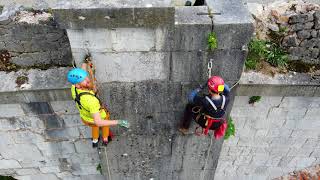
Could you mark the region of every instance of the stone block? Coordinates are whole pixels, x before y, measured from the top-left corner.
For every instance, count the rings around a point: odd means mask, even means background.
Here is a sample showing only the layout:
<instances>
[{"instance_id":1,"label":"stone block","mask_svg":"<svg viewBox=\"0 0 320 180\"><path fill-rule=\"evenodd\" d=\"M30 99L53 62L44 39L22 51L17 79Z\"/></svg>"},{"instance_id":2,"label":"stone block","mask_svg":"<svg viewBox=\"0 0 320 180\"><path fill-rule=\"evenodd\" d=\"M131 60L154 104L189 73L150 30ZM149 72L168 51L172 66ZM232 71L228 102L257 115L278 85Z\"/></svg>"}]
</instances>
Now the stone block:
<instances>
[{"instance_id":1,"label":"stone block","mask_svg":"<svg viewBox=\"0 0 320 180\"><path fill-rule=\"evenodd\" d=\"M290 148L288 147L279 148L277 147L272 147L269 152L270 156L286 156Z\"/></svg>"},{"instance_id":2,"label":"stone block","mask_svg":"<svg viewBox=\"0 0 320 180\"><path fill-rule=\"evenodd\" d=\"M78 49L86 49L86 48L91 52L108 52L112 51L112 38L111 31L107 29L103 29L99 28L98 29L88 28L90 29L77 30L73 29L69 29L67 30L68 36L72 50L79 53Z\"/></svg>"},{"instance_id":3,"label":"stone block","mask_svg":"<svg viewBox=\"0 0 320 180\"><path fill-rule=\"evenodd\" d=\"M318 139L309 138L309 139L306 140L306 141L303 145L304 148L311 148L311 149L319 147L320 143L320 140Z\"/></svg>"},{"instance_id":4,"label":"stone block","mask_svg":"<svg viewBox=\"0 0 320 180\"><path fill-rule=\"evenodd\" d=\"M50 104L51 108L52 106L53 111L59 115L61 114L65 115L69 114L73 115L74 114L78 114L79 112L77 108L76 107L75 102L70 100L66 101L51 101Z\"/></svg>"},{"instance_id":5,"label":"stone block","mask_svg":"<svg viewBox=\"0 0 320 180\"><path fill-rule=\"evenodd\" d=\"M32 163L36 164L40 161L44 160L44 158L40 151L35 145L31 144L16 144L14 145L8 145L7 148L2 148L2 150L1 155L6 159L14 159L22 163ZM24 165L22 164L21 164L22 166Z\"/></svg>"},{"instance_id":6,"label":"stone block","mask_svg":"<svg viewBox=\"0 0 320 180\"><path fill-rule=\"evenodd\" d=\"M47 140L67 140L78 139L80 135L78 128L74 127L70 128L58 129L47 130L45 131L46 135L47 136L45 136Z\"/></svg>"},{"instance_id":7,"label":"stone block","mask_svg":"<svg viewBox=\"0 0 320 180\"><path fill-rule=\"evenodd\" d=\"M38 174L40 173L39 169L35 168L24 168L22 169L17 169L16 172L18 176L31 175Z\"/></svg>"},{"instance_id":8,"label":"stone block","mask_svg":"<svg viewBox=\"0 0 320 180\"><path fill-rule=\"evenodd\" d=\"M111 53L92 53L92 56L95 61L96 67L97 67L96 71L100 73L97 74L97 79L100 83L117 81L124 82L131 82L147 80L167 80L169 72L170 54L168 53L146 52L145 53L139 52L127 52L125 53L117 53L119 54ZM105 62L109 63L106 67Z\"/></svg>"},{"instance_id":9,"label":"stone block","mask_svg":"<svg viewBox=\"0 0 320 180\"><path fill-rule=\"evenodd\" d=\"M320 11L316 11L314 14L315 24L315 29L320 29Z\"/></svg>"},{"instance_id":10,"label":"stone block","mask_svg":"<svg viewBox=\"0 0 320 180\"><path fill-rule=\"evenodd\" d=\"M312 102L314 101L315 97L283 97L283 99L279 107L292 108L297 107L301 107L306 108L310 107Z\"/></svg>"},{"instance_id":11,"label":"stone block","mask_svg":"<svg viewBox=\"0 0 320 180\"><path fill-rule=\"evenodd\" d=\"M292 138L292 137L287 138L283 137L284 138L274 138L271 143L271 147L281 147L288 148L286 147L295 148L301 148L306 141L307 138L303 137Z\"/></svg>"},{"instance_id":12,"label":"stone block","mask_svg":"<svg viewBox=\"0 0 320 180\"><path fill-rule=\"evenodd\" d=\"M289 21L290 24L301 23L313 21L314 18L312 14L297 14L290 16Z\"/></svg>"},{"instance_id":13,"label":"stone block","mask_svg":"<svg viewBox=\"0 0 320 180\"><path fill-rule=\"evenodd\" d=\"M96 150L92 148L92 144L91 140L85 139L81 139L83 140L76 141L75 144L76 152L79 153L96 153Z\"/></svg>"},{"instance_id":14,"label":"stone block","mask_svg":"<svg viewBox=\"0 0 320 180\"><path fill-rule=\"evenodd\" d=\"M83 125L83 123L82 122L79 114L74 114L76 115L62 115L58 116L62 119L63 119L65 127L78 127Z\"/></svg>"},{"instance_id":15,"label":"stone block","mask_svg":"<svg viewBox=\"0 0 320 180\"><path fill-rule=\"evenodd\" d=\"M307 118L314 119L318 119L319 117L318 118L319 114L319 109L317 108L309 108L306 112L305 117Z\"/></svg>"},{"instance_id":16,"label":"stone block","mask_svg":"<svg viewBox=\"0 0 320 180\"><path fill-rule=\"evenodd\" d=\"M296 108L292 109L280 108L271 108L268 114L267 118L271 119L276 118L283 118L294 119L303 118L307 110L307 108Z\"/></svg>"},{"instance_id":17,"label":"stone block","mask_svg":"<svg viewBox=\"0 0 320 180\"><path fill-rule=\"evenodd\" d=\"M312 38L316 38L318 33L317 30L312 30L311 33L310 33Z\"/></svg>"},{"instance_id":18,"label":"stone block","mask_svg":"<svg viewBox=\"0 0 320 180\"><path fill-rule=\"evenodd\" d=\"M67 29L97 28L101 28L136 27L154 27L166 25L174 25L174 13L175 11L173 7L142 7L138 8L128 7L119 8L109 7L110 8L78 9L54 9L53 11L55 19L59 24L60 28Z\"/></svg>"},{"instance_id":19,"label":"stone block","mask_svg":"<svg viewBox=\"0 0 320 180\"><path fill-rule=\"evenodd\" d=\"M312 29L314 27L315 23L313 22L308 22L304 24L304 29Z\"/></svg>"},{"instance_id":20,"label":"stone block","mask_svg":"<svg viewBox=\"0 0 320 180\"><path fill-rule=\"evenodd\" d=\"M303 119L303 121L300 121L297 126L297 129L302 130L316 130L320 127L320 123L319 118L316 118L314 117L310 119Z\"/></svg>"},{"instance_id":21,"label":"stone block","mask_svg":"<svg viewBox=\"0 0 320 180\"><path fill-rule=\"evenodd\" d=\"M74 163L75 164L95 164L99 162L100 162L99 155L97 151L96 151L93 153L75 153L70 156L69 159L72 164ZM102 153L104 153L103 150ZM92 147L90 148L92 149ZM94 148L93 150L94 151Z\"/></svg>"},{"instance_id":22,"label":"stone block","mask_svg":"<svg viewBox=\"0 0 320 180\"><path fill-rule=\"evenodd\" d=\"M240 77L242 73L242 67L243 67L246 55L246 51L242 50L217 50L212 52L208 52L207 59L209 60L213 59L213 63L212 74L221 76L226 82L231 81L237 81Z\"/></svg>"},{"instance_id":23,"label":"stone block","mask_svg":"<svg viewBox=\"0 0 320 180\"><path fill-rule=\"evenodd\" d=\"M297 33L297 37L300 39L306 39L310 37L311 36L311 32L314 32L311 30L301 30L303 31L298 31Z\"/></svg>"},{"instance_id":24,"label":"stone block","mask_svg":"<svg viewBox=\"0 0 320 180\"><path fill-rule=\"evenodd\" d=\"M39 168L42 173L59 173L60 171L60 170L59 166L44 166Z\"/></svg>"},{"instance_id":25,"label":"stone block","mask_svg":"<svg viewBox=\"0 0 320 180\"><path fill-rule=\"evenodd\" d=\"M207 68L206 57L204 53L202 52L173 52L171 57L172 61L171 77L169 78L171 79L175 82L191 82L189 81L204 82L206 78L207 80Z\"/></svg>"},{"instance_id":26,"label":"stone block","mask_svg":"<svg viewBox=\"0 0 320 180\"><path fill-rule=\"evenodd\" d=\"M303 168L311 166L314 161L316 161L316 158L312 157L294 157L287 165L288 167Z\"/></svg>"},{"instance_id":27,"label":"stone block","mask_svg":"<svg viewBox=\"0 0 320 180\"><path fill-rule=\"evenodd\" d=\"M285 138L290 137L291 133L292 135L293 130L289 129L280 128L272 127L274 128L270 128L267 135L269 137L274 137Z\"/></svg>"},{"instance_id":28,"label":"stone block","mask_svg":"<svg viewBox=\"0 0 320 180\"><path fill-rule=\"evenodd\" d=\"M306 50L305 48L299 47L290 47L288 51L290 55L296 56L299 57L303 55Z\"/></svg>"},{"instance_id":29,"label":"stone block","mask_svg":"<svg viewBox=\"0 0 320 180\"><path fill-rule=\"evenodd\" d=\"M301 42L300 46L303 47L309 48L313 48L317 45L319 40L317 39L312 39L308 40L305 40Z\"/></svg>"},{"instance_id":30,"label":"stone block","mask_svg":"<svg viewBox=\"0 0 320 180\"><path fill-rule=\"evenodd\" d=\"M37 145L39 149L40 149L44 156L54 156L58 157L62 155L68 154L72 154L75 153L75 148L73 143L69 141L65 141L61 142L48 142L38 143Z\"/></svg>"},{"instance_id":31,"label":"stone block","mask_svg":"<svg viewBox=\"0 0 320 180\"><path fill-rule=\"evenodd\" d=\"M299 45L299 40L297 39L297 35L293 34L295 35L291 35L284 37L284 38L282 42L282 46L287 47L295 47Z\"/></svg>"},{"instance_id":32,"label":"stone block","mask_svg":"<svg viewBox=\"0 0 320 180\"><path fill-rule=\"evenodd\" d=\"M118 52L139 51L151 51L155 50L155 39L156 39L155 35L155 31L154 29L144 28L116 28L115 30L111 30L111 34L112 50ZM157 38L161 38L163 37L159 37Z\"/></svg>"},{"instance_id":33,"label":"stone block","mask_svg":"<svg viewBox=\"0 0 320 180\"><path fill-rule=\"evenodd\" d=\"M84 165L80 164L79 168L77 167L73 172L74 175L97 175L101 173L97 170L96 166L97 168L97 165L96 164L88 165Z\"/></svg>"},{"instance_id":34,"label":"stone block","mask_svg":"<svg viewBox=\"0 0 320 180\"><path fill-rule=\"evenodd\" d=\"M22 102L28 102L26 103L33 102L42 102L57 101L61 101L70 100L71 94L70 90L68 89L54 89L50 90L32 91L23 91L22 93L25 97Z\"/></svg>"},{"instance_id":35,"label":"stone block","mask_svg":"<svg viewBox=\"0 0 320 180\"><path fill-rule=\"evenodd\" d=\"M299 24L294 24L291 26L291 30L294 31L299 31L304 29L308 29L304 27L306 26L302 23L297 23Z\"/></svg>"},{"instance_id":36,"label":"stone block","mask_svg":"<svg viewBox=\"0 0 320 180\"><path fill-rule=\"evenodd\" d=\"M17 168L21 168L21 166L18 161L13 159L9 160L2 159L4 160L0 160L0 169L6 169Z\"/></svg>"},{"instance_id":37,"label":"stone block","mask_svg":"<svg viewBox=\"0 0 320 180\"><path fill-rule=\"evenodd\" d=\"M303 147L304 148L291 148L289 151L287 155L289 156L302 157L310 157L312 153L315 150L311 148L307 148Z\"/></svg>"},{"instance_id":38,"label":"stone block","mask_svg":"<svg viewBox=\"0 0 320 180\"><path fill-rule=\"evenodd\" d=\"M320 148L316 147L318 148L315 148L310 157L313 157L320 158Z\"/></svg>"},{"instance_id":39,"label":"stone block","mask_svg":"<svg viewBox=\"0 0 320 180\"><path fill-rule=\"evenodd\" d=\"M2 118L9 117L20 116L24 116L25 114L20 105L21 104L0 104L0 117L4 117Z\"/></svg>"},{"instance_id":40,"label":"stone block","mask_svg":"<svg viewBox=\"0 0 320 180\"><path fill-rule=\"evenodd\" d=\"M58 179L56 175L54 174L37 174L35 175L20 176L16 176L13 178L19 179L32 180L30 179L35 180L44 180L42 179L51 180L56 180Z\"/></svg>"},{"instance_id":41,"label":"stone block","mask_svg":"<svg viewBox=\"0 0 320 180\"><path fill-rule=\"evenodd\" d=\"M294 130L291 136L291 137L295 138L299 137L304 138L302 137L307 138L317 138L320 134L320 132L316 130Z\"/></svg>"},{"instance_id":42,"label":"stone block","mask_svg":"<svg viewBox=\"0 0 320 180\"><path fill-rule=\"evenodd\" d=\"M251 156L237 156L237 157L234 162L234 165L247 165L251 163L249 162L251 162L253 157Z\"/></svg>"},{"instance_id":43,"label":"stone block","mask_svg":"<svg viewBox=\"0 0 320 180\"><path fill-rule=\"evenodd\" d=\"M28 131L29 130L25 131L17 131L14 133L10 133L10 135L15 143L19 144L23 144L27 142L36 144L41 143L45 141L45 138L41 135L43 134L38 134L34 132ZM34 128L36 128L35 126Z\"/></svg>"}]
</instances>

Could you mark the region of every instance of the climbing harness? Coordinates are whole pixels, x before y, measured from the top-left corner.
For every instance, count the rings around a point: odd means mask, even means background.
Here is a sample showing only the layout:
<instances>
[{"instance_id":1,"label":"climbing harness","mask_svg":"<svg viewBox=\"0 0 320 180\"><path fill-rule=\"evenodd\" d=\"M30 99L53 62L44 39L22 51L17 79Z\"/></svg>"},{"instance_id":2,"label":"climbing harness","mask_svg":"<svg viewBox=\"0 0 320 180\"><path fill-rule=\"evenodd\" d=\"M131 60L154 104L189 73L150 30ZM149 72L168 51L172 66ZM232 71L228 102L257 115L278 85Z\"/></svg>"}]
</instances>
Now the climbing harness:
<instances>
[{"instance_id":1,"label":"climbing harness","mask_svg":"<svg viewBox=\"0 0 320 180\"><path fill-rule=\"evenodd\" d=\"M195 120L199 125L195 130L195 135L200 136L201 134L208 135L209 131L209 130L213 130L212 125L213 127L213 123L220 123L219 127L218 128L214 130L214 134L216 138L216 139L220 138L224 135L225 129L226 128L224 124L226 123L226 119L224 118L217 118L211 117L211 116L204 113L201 113L202 107L198 106L196 106L192 108L192 112L198 114ZM216 112L219 110L222 111L224 111L225 103L226 103L226 99L224 95L222 95L222 103L221 107L217 108L217 107L213 102L208 96L205 97L206 99L211 105ZM199 120L202 116L206 122L204 125L201 125ZM199 132L198 129L201 128L203 129Z\"/></svg>"}]
</instances>

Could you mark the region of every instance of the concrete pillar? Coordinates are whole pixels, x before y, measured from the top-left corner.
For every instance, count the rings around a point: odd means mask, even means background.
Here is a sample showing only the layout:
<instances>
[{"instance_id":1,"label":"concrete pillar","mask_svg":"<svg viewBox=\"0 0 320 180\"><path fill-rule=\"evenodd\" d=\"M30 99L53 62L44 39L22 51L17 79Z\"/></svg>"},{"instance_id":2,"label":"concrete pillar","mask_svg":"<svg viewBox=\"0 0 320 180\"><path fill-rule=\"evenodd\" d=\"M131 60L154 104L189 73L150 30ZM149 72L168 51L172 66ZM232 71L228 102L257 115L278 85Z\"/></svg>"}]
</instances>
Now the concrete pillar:
<instances>
[{"instance_id":1,"label":"concrete pillar","mask_svg":"<svg viewBox=\"0 0 320 180\"><path fill-rule=\"evenodd\" d=\"M161 3L131 4L124 6L118 3L115 7L99 8L77 7L80 9L54 9L55 18L62 29L67 29L73 55L77 64L81 63L86 51L90 52L97 67L96 71L103 98L109 106L113 119L128 119L131 124L131 129L112 128L116 135L114 141L101 151L101 158L103 162L103 173L107 178L116 179L201 179L213 179L221 147L223 140L216 141L210 137L199 137L192 134L183 137L177 129L186 101L186 95L200 83L204 83L207 78L207 64L209 60L213 60L213 74L222 76L230 85L240 78L246 54L245 46L248 42L253 32L252 18L237 0L219 1L215 0L202 7L174 7L166 1ZM217 33L218 47L214 52L207 49L207 38L212 26L212 22L208 15L208 7L222 14L213 17L213 30ZM195 123L189 130L194 131ZM233 100L228 110L229 113L232 106Z\"/></svg>"}]
</instances>

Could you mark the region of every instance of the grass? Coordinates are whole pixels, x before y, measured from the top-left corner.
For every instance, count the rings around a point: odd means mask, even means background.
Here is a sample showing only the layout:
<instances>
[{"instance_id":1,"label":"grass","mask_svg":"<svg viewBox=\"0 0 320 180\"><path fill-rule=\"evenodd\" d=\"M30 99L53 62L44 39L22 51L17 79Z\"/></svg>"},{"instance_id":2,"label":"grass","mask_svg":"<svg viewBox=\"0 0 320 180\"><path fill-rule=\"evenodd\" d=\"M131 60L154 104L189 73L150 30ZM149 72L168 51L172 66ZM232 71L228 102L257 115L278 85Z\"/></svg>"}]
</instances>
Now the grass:
<instances>
[{"instance_id":1,"label":"grass","mask_svg":"<svg viewBox=\"0 0 320 180\"><path fill-rule=\"evenodd\" d=\"M251 96L249 99L249 104L253 104L260 101L261 100L261 96Z\"/></svg>"},{"instance_id":2,"label":"grass","mask_svg":"<svg viewBox=\"0 0 320 180\"><path fill-rule=\"evenodd\" d=\"M287 53L276 43L269 41L254 39L252 39L249 44L249 51L248 56L245 62L245 66L247 70L254 69L256 69L258 64L262 61L265 61L275 67L283 67L287 66L288 58Z\"/></svg>"}]
</instances>

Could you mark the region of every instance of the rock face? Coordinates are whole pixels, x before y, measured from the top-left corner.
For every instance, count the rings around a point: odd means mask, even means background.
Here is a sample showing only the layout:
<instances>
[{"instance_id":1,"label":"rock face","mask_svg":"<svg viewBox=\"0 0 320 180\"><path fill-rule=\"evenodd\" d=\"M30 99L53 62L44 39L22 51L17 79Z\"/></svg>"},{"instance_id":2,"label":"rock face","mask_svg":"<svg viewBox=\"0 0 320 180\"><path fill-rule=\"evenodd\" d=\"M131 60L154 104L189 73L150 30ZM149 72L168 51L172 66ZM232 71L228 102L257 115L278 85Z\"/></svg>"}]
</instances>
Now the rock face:
<instances>
[{"instance_id":1,"label":"rock face","mask_svg":"<svg viewBox=\"0 0 320 180\"><path fill-rule=\"evenodd\" d=\"M290 16L288 24L285 26L288 30L288 35L285 36L282 42L282 46L289 51L288 51L292 60L301 60L304 62L312 64L319 64L320 62L319 52L320 44L320 39L318 35L319 33L319 19L320 11L318 7L309 5L305 5L310 8L305 8L304 7L305 11L300 11L296 10L293 15ZM292 47L299 47L300 51L305 53L297 53L292 51ZM297 37L296 41L292 40L292 37ZM302 43L301 44L293 43L298 41Z\"/></svg>"},{"instance_id":2,"label":"rock face","mask_svg":"<svg viewBox=\"0 0 320 180\"><path fill-rule=\"evenodd\" d=\"M263 10L259 12L253 11L252 12L256 20L256 33L259 39L269 39L271 33L280 35L280 39L278 39L282 48L286 50L289 54L289 58L291 61L295 61L299 60L311 64L320 64L320 58L318 50L315 50L320 48L320 6L317 4L311 4L299 1L291 1L293 2L276 3L265 6Z\"/></svg>"}]
</instances>

